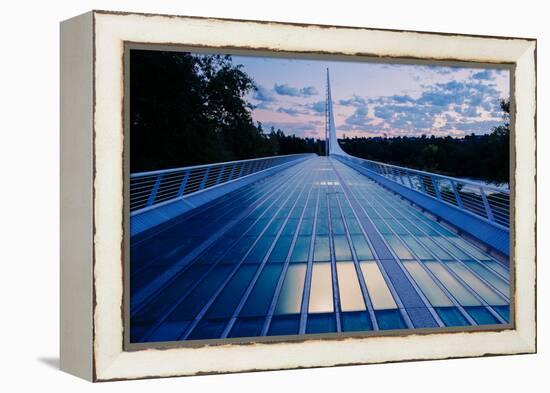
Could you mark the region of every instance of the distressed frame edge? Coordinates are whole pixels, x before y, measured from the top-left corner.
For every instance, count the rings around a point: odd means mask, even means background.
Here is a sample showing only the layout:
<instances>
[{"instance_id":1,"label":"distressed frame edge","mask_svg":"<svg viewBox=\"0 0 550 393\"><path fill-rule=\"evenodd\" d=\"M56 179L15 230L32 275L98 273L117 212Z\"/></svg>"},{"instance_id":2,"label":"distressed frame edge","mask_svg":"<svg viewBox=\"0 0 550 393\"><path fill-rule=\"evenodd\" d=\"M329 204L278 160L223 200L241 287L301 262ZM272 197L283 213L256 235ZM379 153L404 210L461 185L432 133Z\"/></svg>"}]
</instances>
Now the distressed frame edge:
<instances>
[{"instance_id":1,"label":"distressed frame edge","mask_svg":"<svg viewBox=\"0 0 550 393\"><path fill-rule=\"evenodd\" d=\"M304 365L270 368L262 368L262 370L279 369L310 367L317 367L334 366L348 364L362 364L401 361L438 359L458 357L465 357L527 353L531 353L536 352L536 316L533 315L534 322L533 331L525 332L523 328L517 327L523 334L515 334L517 340L516 343L520 346L509 353L505 351L490 353L466 354L458 354L455 356L443 355L437 356L430 356L423 358L416 358L400 357L400 359L376 361L363 361L359 363L337 363L321 365ZM239 372L248 371L255 371L255 369L249 369L229 370L206 372L193 372L187 373L183 372L154 374L139 376L117 376L109 373L108 371L113 365L115 370L121 361L123 362L129 359L123 359L119 356L112 359L112 363L107 368L102 368L100 377L94 376L94 380L106 380L127 379L157 377L167 376L196 375L206 373ZM536 89L536 56L536 41L528 39L525 44L525 54L530 57L531 61L526 66L533 65L535 74L533 75L534 85ZM530 96L533 106L533 113L535 121L529 130L533 135L533 139L535 142L534 148L536 152L536 97L533 98L531 88L534 86L525 86ZM270 22L275 25L289 25L283 23L275 22ZM533 231L525 235L534 235L536 230L533 225ZM534 182L530 185L536 188L536 177ZM535 224L536 216L533 216L531 221ZM472 37L467 35L453 35L452 36ZM429 35L436 35L439 33L426 33ZM536 280L536 270L532 279ZM400 34L400 32L391 31L395 34ZM536 161L534 168L536 176ZM498 37L497 38L506 40L506 38ZM106 15L102 11L100 15ZM531 269L535 268L531 263ZM186 18L193 19L193 17L184 17ZM536 259L536 249L534 255ZM248 22L255 22L253 21L245 21ZM111 16L113 13L109 13ZM532 300L535 301L534 297Z\"/></svg>"},{"instance_id":2,"label":"distressed frame edge","mask_svg":"<svg viewBox=\"0 0 550 393\"><path fill-rule=\"evenodd\" d=\"M59 283L60 297L59 333L60 369L66 372L90 381L94 380L95 373L93 362L93 234L94 230L93 219L93 119L94 41L93 26L94 12L91 11L61 22L59 27L60 57L60 211L60 279Z\"/></svg>"}]
</instances>

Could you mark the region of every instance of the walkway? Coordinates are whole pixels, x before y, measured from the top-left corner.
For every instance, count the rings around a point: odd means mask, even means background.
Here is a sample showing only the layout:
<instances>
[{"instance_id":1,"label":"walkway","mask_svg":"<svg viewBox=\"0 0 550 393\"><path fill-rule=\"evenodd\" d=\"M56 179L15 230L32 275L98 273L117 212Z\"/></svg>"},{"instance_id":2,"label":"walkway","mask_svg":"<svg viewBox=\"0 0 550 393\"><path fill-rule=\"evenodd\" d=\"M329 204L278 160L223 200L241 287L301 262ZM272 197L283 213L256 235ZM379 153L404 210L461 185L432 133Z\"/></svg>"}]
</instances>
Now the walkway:
<instances>
[{"instance_id":1,"label":"walkway","mask_svg":"<svg viewBox=\"0 0 550 393\"><path fill-rule=\"evenodd\" d=\"M131 285L131 342L147 342L320 333L509 323L509 271L506 264L494 259L478 247L438 223L404 200L343 163L327 157L315 157L215 200L193 211L178 222L145 239L134 240L132 244Z\"/></svg>"}]
</instances>

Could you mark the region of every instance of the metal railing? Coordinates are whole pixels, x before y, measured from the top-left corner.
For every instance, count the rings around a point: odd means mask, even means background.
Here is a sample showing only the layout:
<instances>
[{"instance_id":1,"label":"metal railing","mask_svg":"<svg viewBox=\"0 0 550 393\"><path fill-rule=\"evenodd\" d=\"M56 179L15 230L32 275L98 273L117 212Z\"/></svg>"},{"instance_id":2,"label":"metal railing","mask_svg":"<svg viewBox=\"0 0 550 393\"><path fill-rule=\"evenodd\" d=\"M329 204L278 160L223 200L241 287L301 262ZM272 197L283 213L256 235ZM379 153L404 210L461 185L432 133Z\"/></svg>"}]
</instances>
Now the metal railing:
<instances>
[{"instance_id":1,"label":"metal railing","mask_svg":"<svg viewBox=\"0 0 550 393\"><path fill-rule=\"evenodd\" d=\"M475 182L431 173L363 159L348 155L337 154L340 158L350 161L366 169L409 188L437 199L445 203L452 205L461 210L467 211L492 223L509 228L510 212L510 194L508 190Z\"/></svg>"},{"instance_id":2,"label":"metal railing","mask_svg":"<svg viewBox=\"0 0 550 393\"><path fill-rule=\"evenodd\" d=\"M140 210L147 208L179 198L222 184L292 161L307 157L314 154L291 154L293 155L273 156L254 159L209 164L130 174L130 211L134 213Z\"/></svg>"}]
</instances>

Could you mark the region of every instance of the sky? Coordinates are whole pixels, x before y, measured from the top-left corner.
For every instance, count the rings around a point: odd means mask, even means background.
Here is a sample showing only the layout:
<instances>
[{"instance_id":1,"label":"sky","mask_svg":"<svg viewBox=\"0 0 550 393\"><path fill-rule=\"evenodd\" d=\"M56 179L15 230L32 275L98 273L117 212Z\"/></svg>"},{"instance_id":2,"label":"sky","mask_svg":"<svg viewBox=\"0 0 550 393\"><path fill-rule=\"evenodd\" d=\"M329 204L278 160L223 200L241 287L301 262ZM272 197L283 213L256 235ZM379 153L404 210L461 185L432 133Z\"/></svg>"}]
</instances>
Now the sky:
<instances>
[{"instance_id":1,"label":"sky","mask_svg":"<svg viewBox=\"0 0 550 393\"><path fill-rule=\"evenodd\" d=\"M257 90L248 94L246 98L256 107L252 112L253 119L261 123L267 132L272 125L290 135L324 138L324 111L326 88L326 68L330 70L331 89L336 126L338 137L413 136L427 135L461 137L472 133L483 134L491 132L492 127L502 124L502 112L499 105L500 99L509 97L509 71L502 69L375 63L360 61L335 61L247 56L232 56L234 64L243 64L243 70L256 82Z\"/></svg>"}]
</instances>

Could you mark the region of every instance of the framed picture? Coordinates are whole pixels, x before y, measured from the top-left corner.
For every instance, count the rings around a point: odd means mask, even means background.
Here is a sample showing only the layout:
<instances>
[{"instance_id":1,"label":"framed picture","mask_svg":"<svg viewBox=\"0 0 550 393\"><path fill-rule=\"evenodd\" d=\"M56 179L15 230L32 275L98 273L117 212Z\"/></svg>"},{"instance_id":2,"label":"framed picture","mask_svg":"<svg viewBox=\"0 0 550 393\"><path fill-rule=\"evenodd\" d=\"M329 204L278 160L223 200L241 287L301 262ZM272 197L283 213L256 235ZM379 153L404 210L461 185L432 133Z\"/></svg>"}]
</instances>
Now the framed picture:
<instances>
[{"instance_id":1,"label":"framed picture","mask_svg":"<svg viewBox=\"0 0 550 393\"><path fill-rule=\"evenodd\" d=\"M536 43L535 39L450 34L94 11L61 23L61 368L92 381L219 373L527 353L536 352L535 154L536 148Z\"/></svg>"}]
</instances>

